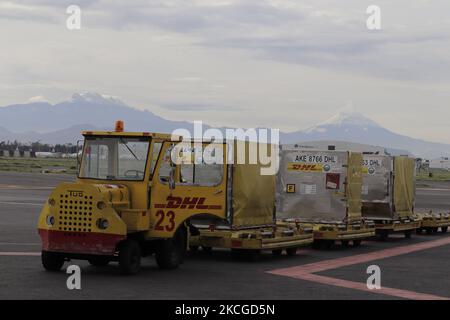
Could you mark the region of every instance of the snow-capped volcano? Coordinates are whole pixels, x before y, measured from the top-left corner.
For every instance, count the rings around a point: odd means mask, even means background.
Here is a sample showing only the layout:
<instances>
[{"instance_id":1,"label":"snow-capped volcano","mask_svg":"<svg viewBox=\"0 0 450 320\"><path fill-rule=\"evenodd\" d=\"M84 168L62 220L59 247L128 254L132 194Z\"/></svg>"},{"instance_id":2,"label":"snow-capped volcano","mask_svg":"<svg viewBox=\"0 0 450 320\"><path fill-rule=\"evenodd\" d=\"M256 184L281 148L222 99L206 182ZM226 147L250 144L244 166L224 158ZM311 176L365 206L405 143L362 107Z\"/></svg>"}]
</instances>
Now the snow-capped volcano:
<instances>
[{"instance_id":1,"label":"snow-capped volcano","mask_svg":"<svg viewBox=\"0 0 450 320\"><path fill-rule=\"evenodd\" d=\"M307 132L326 132L327 128L331 126L336 127L344 128L354 126L362 127L364 130L368 130L368 128L373 127L382 127L378 123L366 117L362 114L357 112L339 112L339 113L328 119L309 128L304 131Z\"/></svg>"},{"instance_id":2,"label":"snow-capped volcano","mask_svg":"<svg viewBox=\"0 0 450 320\"><path fill-rule=\"evenodd\" d=\"M68 102L76 104L77 103L81 103L104 104L114 104L118 105L127 106L121 100L116 97L111 96L88 91L86 92L78 93L74 93L70 99L69 98Z\"/></svg>"},{"instance_id":3,"label":"snow-capped volcano","mask_svg":"<svg viewBox=\"0 0 450 320\"><path fill-rule=\"evenodd\" d=\"M281 134L281 140L285 143L298 143L304 141L322 141L327 140L334 141L338 140L371 145L380 146L390 149L396 149L408 151L419 157L432 158L450 154L450 145L435 143L413 138L390 131L369 118L358 112L340 112L327 120L310 127L305 130L301 130L294 132Z\"/></svg>"}]
</instances>

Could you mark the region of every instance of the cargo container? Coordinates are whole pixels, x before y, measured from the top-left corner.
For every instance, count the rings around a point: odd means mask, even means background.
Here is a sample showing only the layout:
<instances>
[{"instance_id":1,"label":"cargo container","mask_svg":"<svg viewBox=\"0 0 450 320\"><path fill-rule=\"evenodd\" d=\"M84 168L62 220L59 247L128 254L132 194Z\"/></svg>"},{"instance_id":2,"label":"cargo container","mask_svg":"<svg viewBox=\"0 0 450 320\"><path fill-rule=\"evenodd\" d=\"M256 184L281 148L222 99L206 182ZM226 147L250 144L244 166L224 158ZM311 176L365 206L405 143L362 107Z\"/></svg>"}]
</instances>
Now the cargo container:
<instances>
[{"instance_id":1,"label":"cargo container","mask_svg":"<svg viewBox=\"0 0 450 320\"><path fill-rule=\"evenodd\" d=\"M277 179L277 217L280 226L289 223L313 228L315 246L331 248L337 240L346 247L351 240L354 246L359 246L362 239L374 236L373 222L363 219L361 213L362 153L339 151L298 150L294 148L285 148L281 147L280 167Z\"/></svg>"},{"instance_id":2,"label":"cargo container","mask_svg":"<svg viewBox=\"0 0 450 320\"><path fill-rule=\"evenodd\" d=\"M377 236L384 241L391 233L404 233L405 237L409 238L414 230L420 226L420 219L414 215L415 183L415 160L411 158L402 156L392 157L387 155L371 154L364 154L363 157L362 210L363 217L375 221Z\"/></svg>"}]
</instances>

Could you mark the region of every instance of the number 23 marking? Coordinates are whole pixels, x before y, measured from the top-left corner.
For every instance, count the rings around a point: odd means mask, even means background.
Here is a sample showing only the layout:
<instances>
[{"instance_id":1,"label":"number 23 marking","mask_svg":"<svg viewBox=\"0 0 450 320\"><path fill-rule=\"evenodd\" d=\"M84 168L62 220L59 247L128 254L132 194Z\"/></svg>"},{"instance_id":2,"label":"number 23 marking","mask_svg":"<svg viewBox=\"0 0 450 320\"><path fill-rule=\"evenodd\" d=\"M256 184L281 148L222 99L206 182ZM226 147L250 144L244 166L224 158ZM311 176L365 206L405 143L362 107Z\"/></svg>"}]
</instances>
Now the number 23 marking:
<instances>
[{"instance_id":1,"label":"number 23 marking","mask_svg":"<svg viewBox=\"0 0 450 320\"><path fill-rule=\"evenodd\" d=\"M155 215L158 219L155 225L155 230L162 231L164 231L164 229L169 232L174 230L175 226L175 214L173 211L169 211L165 214L163 210L158 210ZM167 217L169 223L164 226L162 225L164 220L166 216Z\"/></svg>"}]
</instances>

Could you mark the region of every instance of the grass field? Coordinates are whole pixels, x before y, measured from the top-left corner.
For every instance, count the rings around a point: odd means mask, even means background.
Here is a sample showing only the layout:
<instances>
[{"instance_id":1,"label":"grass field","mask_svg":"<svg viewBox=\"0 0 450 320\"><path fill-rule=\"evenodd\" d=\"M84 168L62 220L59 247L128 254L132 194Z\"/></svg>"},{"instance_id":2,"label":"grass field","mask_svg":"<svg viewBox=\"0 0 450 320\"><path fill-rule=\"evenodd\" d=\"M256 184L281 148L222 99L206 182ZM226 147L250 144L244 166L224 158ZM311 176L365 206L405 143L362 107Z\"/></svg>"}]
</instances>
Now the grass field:
<instances>
[{"instance_id":1,"label":"grass field","mask_svg":"<svg viewBox=\"0 0 450 320\"><path fill-rule=\"evenodd\" d=\"M75 159L60 158L56 159L52 158L18 158L0 157L0 170L3 171L26 172L47 173L65 173L72 174L76 173L77 169L77 160Z\"/></svg>"},{"instance_id":2,"label":"grass field","mask_svg":"<svg viewBox=\"0 0 450 320\"><path fill-rule=\"evenodd\" d=\"M428 181L450 181L450 171L438 169L429 169L429 171L425 171L417 172L417 180Z\"/></svg>"}]
</instances>

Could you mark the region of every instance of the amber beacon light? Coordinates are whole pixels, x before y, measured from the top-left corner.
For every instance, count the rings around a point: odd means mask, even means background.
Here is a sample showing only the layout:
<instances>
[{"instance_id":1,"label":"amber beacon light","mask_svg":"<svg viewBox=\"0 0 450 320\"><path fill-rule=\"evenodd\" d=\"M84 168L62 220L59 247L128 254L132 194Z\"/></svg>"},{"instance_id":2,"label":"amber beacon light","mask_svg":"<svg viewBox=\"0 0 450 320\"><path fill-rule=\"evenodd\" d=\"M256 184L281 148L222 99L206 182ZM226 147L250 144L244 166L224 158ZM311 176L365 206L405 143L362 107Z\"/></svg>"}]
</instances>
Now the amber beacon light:
<instances>
[{"instance_id":1,"label":"amber beacon light","mask_svg":"<svg viewBox=\"0 0 450 320\"><path fill-rule=\"evenodd\" d=\"M117 122L116 120L115 127L115 131L118 132L123 132L124 130L124 122L122 120L118 120Z\"/></svg>"}]
</instances>

